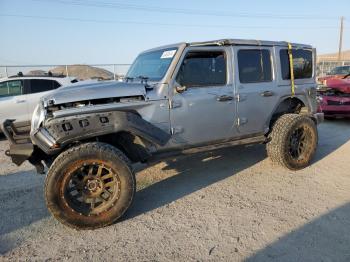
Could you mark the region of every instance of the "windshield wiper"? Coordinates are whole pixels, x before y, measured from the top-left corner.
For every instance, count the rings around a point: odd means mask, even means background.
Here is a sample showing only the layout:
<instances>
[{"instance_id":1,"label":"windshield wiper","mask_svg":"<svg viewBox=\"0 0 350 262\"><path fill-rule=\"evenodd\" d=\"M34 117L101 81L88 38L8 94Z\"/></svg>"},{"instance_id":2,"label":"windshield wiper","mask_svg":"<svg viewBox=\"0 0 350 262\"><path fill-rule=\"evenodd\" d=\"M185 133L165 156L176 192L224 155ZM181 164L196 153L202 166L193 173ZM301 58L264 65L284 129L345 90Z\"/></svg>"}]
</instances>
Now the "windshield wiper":
<instances>
[{"instance_id":1,"label":"windshield wiper","mask_svg":"<svg viewBox=\"0 0 350 262\"><path fill-rule=\"evenodd\" d=\"M129 80L133 81L134 79L134 77L130 77L127 76L123 79L125 79L127 83Z\"/></svg>"},{"instance_id":2,"label":"windshield wiper","mask_svg":"<svg viewBox=\"0 0 350 262\"><path fill-rule=\"evenodd\" d=\"M141 75L140 74L137 78L141 79L141 83L145 82L146 85L148 85L147 82L149 78L149 77Z\"/></svg>"},{"instance_id":3,"label":"windshield wiper","mask_svg":"<svg viewBox=\"0 0 350 262\"><path fill-rule=\"evenodd\" d=\"M146 80L146 81L150 78L148 76L140 75L136 78L138 78L142 80Z\"/></svg>"},{"instance_id":4,"label":"windshield wiper","mask_svg":"<svg viewBox=\"0 0 350 262\"><path fill-rule=\"evenodd\" d=\"M135 79L136 78L141 79L142 83L143 81L147 81L149 78L149 77L141 75L140 76L134 77L130 77L128 76L124 78L126 81L131 80L131 81Z\"/></svg>"},{"instance_id":5,"label":"windshield wiper","mask_svg":"<svg viewBox=\"0 0 350 262\"><path fill-rule=\"evenodd\" d=\"M146 88L154 89L152 88L151 88L149 84L147 82L149 79L149 77L141 75L137 77L127 77L123 78L126 80L127 83L130 79L132 81L136 78L141 79L141 84L143 84L144 83Z\"/></svg>"}]
</instances>

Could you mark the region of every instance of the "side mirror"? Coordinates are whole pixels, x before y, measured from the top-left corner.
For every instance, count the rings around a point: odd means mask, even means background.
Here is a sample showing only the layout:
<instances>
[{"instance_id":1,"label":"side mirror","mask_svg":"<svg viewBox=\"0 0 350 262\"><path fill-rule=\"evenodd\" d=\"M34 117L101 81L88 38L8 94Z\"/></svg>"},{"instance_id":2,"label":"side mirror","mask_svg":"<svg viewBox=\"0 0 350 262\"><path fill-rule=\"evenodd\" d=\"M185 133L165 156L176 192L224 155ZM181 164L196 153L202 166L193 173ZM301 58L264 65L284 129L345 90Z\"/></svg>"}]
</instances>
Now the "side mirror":
<instances>
[{"instance_id":1,"label":"side mirror","mask_svg":"<svg viewBox=\"0 0 350 262\"><path fill-rule=\"evenodd\" d=\"M182 86L178 85L180 86L176 86L175 89L177 93L182 93L187 90L187 87L186 86Z\"/></svg>"}]
</instances>

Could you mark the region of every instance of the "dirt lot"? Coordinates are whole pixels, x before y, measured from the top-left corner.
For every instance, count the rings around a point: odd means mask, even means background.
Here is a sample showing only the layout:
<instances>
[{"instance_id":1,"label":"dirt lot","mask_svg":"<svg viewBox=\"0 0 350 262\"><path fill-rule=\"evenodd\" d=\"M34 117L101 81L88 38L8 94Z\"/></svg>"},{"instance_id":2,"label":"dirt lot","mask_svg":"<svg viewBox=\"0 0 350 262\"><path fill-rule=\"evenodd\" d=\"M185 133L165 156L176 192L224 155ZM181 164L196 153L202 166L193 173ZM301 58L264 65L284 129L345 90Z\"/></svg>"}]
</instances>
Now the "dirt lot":
<instances>
[{"instance_id":1,"label":"dirt lot","mask_svg":"<svg viewBox=\"0 0 350 262\"><path fill-rule=\"evenodd\" d=\"M272 165L266 154L263 146L240 147L175 159L138 172L138 191L134 204L121 222L106 228L93 231L75 231L61 225L48 214L43 198L43 176L36 175L29 165L18 168L12 165L2 152L6 147L6 141L0 141L0 260L41 260L45 259L62 260L78 260L85 259L119 261L141 260L164 261L236 261L240 260L257 261L350 261L350 121L333 121L324 123L319 127L320 141L316 158L310 167L298 172L291 172Z\"/></svg>"}]
</instances>

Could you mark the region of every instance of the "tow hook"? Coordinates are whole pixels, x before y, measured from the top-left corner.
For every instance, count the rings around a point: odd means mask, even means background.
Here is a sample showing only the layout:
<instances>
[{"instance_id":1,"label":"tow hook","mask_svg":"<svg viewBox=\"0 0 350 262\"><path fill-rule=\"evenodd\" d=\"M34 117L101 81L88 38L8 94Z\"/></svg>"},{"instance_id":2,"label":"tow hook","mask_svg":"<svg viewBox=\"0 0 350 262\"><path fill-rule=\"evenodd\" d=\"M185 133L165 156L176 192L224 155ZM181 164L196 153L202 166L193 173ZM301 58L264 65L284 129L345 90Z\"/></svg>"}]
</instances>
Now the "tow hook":
<instances>
[{"instance_id":1,"label":"tow hook","mask_svg":"<svg viewBox=\"0 0 350 262\"><path fill-rule=\"evenodd\" d=\"M35 161L30 160L32 159L28 159L29 163L33 165L35 168L37 173L43 175L41 174L45 174L45 169L44 165L41 162Z\"/></svg>"},{"instance_id":2,"label":"tow hook","mask_svg":"<svg viewBox=\"0 0 350 262\"><path fill-rule=\"evenodd\" d=\"M43 164L41 163L37 164L34 165L36 169L36 172L41 175L45 174L45 168Z\"/></svg>"}]
</instances>

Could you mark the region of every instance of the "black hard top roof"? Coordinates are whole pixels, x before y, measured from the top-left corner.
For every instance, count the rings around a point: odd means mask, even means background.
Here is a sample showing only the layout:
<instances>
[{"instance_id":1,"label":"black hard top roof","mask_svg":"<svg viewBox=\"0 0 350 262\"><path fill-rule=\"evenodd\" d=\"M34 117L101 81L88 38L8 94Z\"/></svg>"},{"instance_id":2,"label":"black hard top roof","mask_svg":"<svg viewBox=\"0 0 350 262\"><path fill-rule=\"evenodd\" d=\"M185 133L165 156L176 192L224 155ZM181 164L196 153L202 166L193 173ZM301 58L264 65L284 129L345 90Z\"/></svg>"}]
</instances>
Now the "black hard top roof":
<instances>
[{"instance_id":1,"label":"black hard top roof","mask_svg":"<svg viewBox=\"0 0 350 262\"><path fill-rule=\"evenodd\" d=\"M218 40L209 41L201 42L196 42L186 43L190 46L205 46L226 45L243 45L252 46L250 45L257 46L255 45L262 46L281 46L286 47L288 46L288 42L284 41L273 41L259 40L239 39L222 39ZM310 45L305 44L291 43L292 46L296 48L312 48L312 46Z\"/></svg>"}]
</instances>

